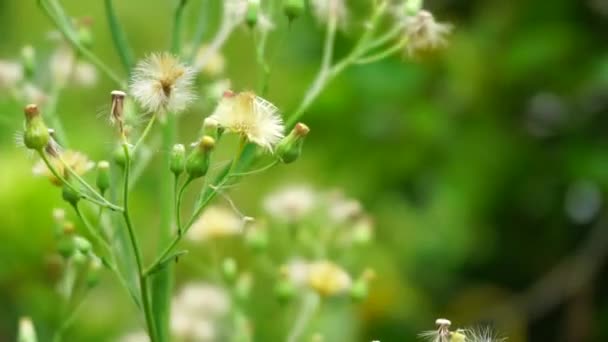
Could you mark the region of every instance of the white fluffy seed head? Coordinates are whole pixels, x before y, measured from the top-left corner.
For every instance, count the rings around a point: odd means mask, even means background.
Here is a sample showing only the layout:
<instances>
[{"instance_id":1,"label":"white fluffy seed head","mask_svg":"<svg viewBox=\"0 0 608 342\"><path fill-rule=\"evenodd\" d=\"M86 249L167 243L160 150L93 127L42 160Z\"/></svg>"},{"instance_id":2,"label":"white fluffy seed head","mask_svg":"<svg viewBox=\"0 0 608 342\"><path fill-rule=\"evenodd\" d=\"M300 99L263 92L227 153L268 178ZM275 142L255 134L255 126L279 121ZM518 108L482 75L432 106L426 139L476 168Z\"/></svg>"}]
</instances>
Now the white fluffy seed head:
<instances>
[{"instance_id":1,"label":"white fluffy seed head","mask_svg":"<svg viewBox=\"0 0 608 342\"><path fill-rule=\"evenodd\" d=\"M229 91L224 94L211 118L217 121L221 127L232 133L238 134L250 141L272 152L274 146L284 137L284 127L282 119L276 106L250 92L234 93Z\"/></svg>"},{"instance_id":2,"label":"white fluffy seed head","mask_svg":"<svg viewBox=\"0 0 608 342\"><path fill-rule=\"evenodd\" d=\"M414 56L418 54L443 48L447 43L447 36L452 32L452 25L437 22L430 11L421 10L416 15L404 17L403 24L407 41L407 51L410 56Z\"/></svg>"},{"instance_id":3,"label":"white fluffy seed head","mask_svg":"<svg viewBox=\"0 0 608 342\"><path fill-rule=\"evenodd\" d=\"M159 54L152 54L138 63L134 70L130 86L131 94L143 109L152 113L172 113L176 114L182 112L194 101L196 97L192 88L195 80L195 70L179 61L176 57L168 53L161 53Z\"/></svg>"}]
</instances>

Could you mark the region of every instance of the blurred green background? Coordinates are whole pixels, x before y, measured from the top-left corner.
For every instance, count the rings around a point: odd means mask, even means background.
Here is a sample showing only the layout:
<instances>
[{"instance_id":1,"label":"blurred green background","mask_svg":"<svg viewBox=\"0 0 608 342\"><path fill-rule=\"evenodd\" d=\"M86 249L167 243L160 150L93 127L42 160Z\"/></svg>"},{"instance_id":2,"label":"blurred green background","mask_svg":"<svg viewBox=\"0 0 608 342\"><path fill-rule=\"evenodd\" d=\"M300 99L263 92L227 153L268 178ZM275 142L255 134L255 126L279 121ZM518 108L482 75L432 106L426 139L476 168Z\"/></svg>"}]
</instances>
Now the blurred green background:
<instances>
[{"instance_id":1,"label":"blurred green background","mask_svg":"<svg viewBox=\"0 0 608 342\"><path fill-rule=\"evenodd\" d=\"M414 341L418 332L432 328L435 318L446 316L459 326L489 322L513 341L608 341L608 276L606 265L608 234L605 199L608 188L608 2L600 0L513 1L433 0L426 3L438 19L452 22L456 26L448 49L433 59L417 61L397 57L372 65L352 68L334 82L303 119L312 129L303 158L292 166L277 168L242 184L231 196L247 213L258 213L262 196L286 183L306 183L318 188L343 188L348 195L360 199L375 220L377 242L361 257L379 273L368 301L352 307L351 320L334 323L346 324L358 341ZM56 270L51 256L55 247L50 217L52 207L63 206L58 192L44 179L31 177L32 160L13 143L13 133L22 126L21 105L0 96L0 341L13 341L19 316L31 315L41 336L48 336L57 324ZM323 32L310 17L297 22L277 52L268 98L286 112L294 108L318 69ZM69 89L60 100L60 113L72 144L95 159L106 158L113 141L112 130L96 115L107 102L112 84L102 77L94 89ZM72 341L109 341L137 327L136 311L107 273L102 286L94 291L81 318L70 334ZM1 0L0 5L0 59L15 59L24 43L36 46L43 57L53 50L46 34L53 28L33 1ZM168 47L173 1L116 1L117 10L138 57ZM228 61L227 75L237 90L255 88L257 74L251 39L246 29L238 29L223 51ZM95 52L121 70L107 31L102 1L64 0L65 7L74 17L87 16L94 18ZM140 232L156 229L154 172L139 185L134 201ZM190 142L206 111L184 115L180 140ZM344 54L356 38L347 32L339 34L337 54ZM217 20L216 5L210 7L210 35ZM192 1L189 20L196 16L199 1ZM271 38L275 47L280 33Z\"/></svg>"}]
</instances>

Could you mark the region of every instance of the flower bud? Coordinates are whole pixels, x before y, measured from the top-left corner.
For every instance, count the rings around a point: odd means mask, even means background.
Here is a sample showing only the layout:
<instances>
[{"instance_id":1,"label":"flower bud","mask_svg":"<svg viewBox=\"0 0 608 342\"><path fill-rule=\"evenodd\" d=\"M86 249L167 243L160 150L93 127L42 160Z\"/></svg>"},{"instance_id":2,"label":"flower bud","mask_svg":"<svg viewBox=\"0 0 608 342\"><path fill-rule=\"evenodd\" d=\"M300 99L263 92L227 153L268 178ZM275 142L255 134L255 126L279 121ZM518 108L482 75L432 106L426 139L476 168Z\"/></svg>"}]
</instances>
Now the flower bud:
<instances>
[{"instance_id":1,"label":"flower bud","mask_svg":"<svg viewBox=\"0 0 608 342\"><path fill-rule=\"evenodd\" d=\"M305 7L305 5L304 0L285 0L283 4L283 10L289 21L291 22L299 17L303 14Z\"/></svg>"},{"instance_id":2,"label":"flower bud","mask_svg":"<svg viewBox=\"0 0 608 342\"><path fill-rule=\"evenodd\" d=\"M304 142L305 138L308 134L310 130L306 125L302 123L298 123L290 133L290 134L286 137L279 143L277 147L276 152L280 159L283 163L288 164L293 162L297 160L301 155Z\"/></svg>"},{"instance_id":3,"label":"flower bud","mask_svg":"<svg viewBox=\"0 0 608 342\"><path fill-rule=\"evenodd\" d=\"M212 118L209 118L209 117L204 120L203 125L203 131L202 129L203 136L208 136L218 140L220 136L220 129L218 121Z\"/></svg>"},{"instance_id":4,"label":"flower bud","mask_svg":"<svg viewBox=\"0 0 608 342\"><path fill-rule=\"evenodd\" d=\"M111 182L110 171L110 166L109 162L104 160L97 163L97 175L96 184L102 195L105 193L110 186Z\"/></svg>"},{"instance_id":5,"label":"flower bud","mask_svg":"<svg viewBox=\"0 0 608 342\"><path fill-rule=\"evenodd\" d=\"M62 188L62 198L67 202L73 206L77 205L81 198L80 194L73 188L72 187L67 185L68 184L64 184Z\"/></svg>"},{"instance_id":6,"label":"flower bud","mask_svg":"<svg viewBox=\"0 0 608 342\"><path fill-rule=\"evenodd\" d=\"M39 151L45 148L49 142L50 138L49 131L44 122L39 111L38 106L34 104L30 104L25 107L24 111L26 119L25 126L25 131L23 139L24 143L27 148Z\"/></svg>"},{"instance_id":7,"label":"flower bud","mask_svg":"<svg viewBox=\"0 0 608 342\"><path fill-rule=\"evenodd\" d=\"M223 261L222 266L222 273L227 281L231 282L231 283L235 281L237 277L238 273L238 267L235 260L231 258L228 258Z\"/></svg>"},{"instance_id":8,"label":"flower bud","mask_svg":"<svg viewBox=\"0 0 608 342\"><path fill-rule=\"evenodd\" d=\"M37 338L34 326L30 318L28 317L22 317L19 321L19 328L17 342L37 342Z\"/></svg>"},{"instance_id":9,"label":"flower bud","mask_svg":"<svg viewBox=\"0 0 608 342\"><path fill-rule=\"evenodd\" d=\"M57 252L63 257L67 259L68 258L72 256L76 250L76 248L73 237L72 235L67 235L63 234L59 239L57 243Z\"/></svg>"},{"instance_id":10,"label":"flower bud","mask_svg":"<svg viewBox=\"0 0 608 342\"><path fill-rule=\"evenodd\" d=\"M87 284L90 288L95 286L99 283L100 275L102 267L102 263L100 258L94 255L92 255L89 263L87 277L86 282L87 280Z\"/></svg>"},{"instance_id":11,"label":"flower bud","mask_svg":"<svg viewBox=\"0 0 608 342\"><path fill-rule=\"evenodd\" d=\"M246 22L249 27L252 28L256 26L258 19L260 7L260 0L248 0L247 3Z\"/></svg>"},{"instance_id":12,"label":"flower bud","mask_svg":"<svg viewBox=\"0 0 608 342\"><path fill-rule=\"evenodd\" d=\"M88 261L88 256L78 250L76 250L72 256L72 259L75 264L76 265L80 268L86 265Z\"/></svg>"},{"instance_id":13,"label":"flower bud","mask_svg":"<svg viewBox=\"0 0 608 342\"><path fill-rule=\"evenodd\" d=\"M177 177L183 173L185 169L186 157L186 151L184 145L180 144L177 144L173 146L170 158L170 169L173 174Z\"/></svg>"},{"instance_id":14,"label":"flower bud","mask_svg":"<svg viewBox=\"0 0 608 342\"><path fill-rule=\"evenodd\" d=\"M124 168L126 164L127 159L125 155L124 147L122 145L118 145L114 151L113 154L113 160L115 164L122 168ZM129 151L131 159L133 158L132 149L133 148L129 147Z\"/></svg>"},{"instance_id":15,"label":"flower bud","mask_svg":"<svg viewBox=\"0 0 608 342\"><path fill-rule=\"evenodd\" d=\"M194 149L189 156L186 162L186 170L191 180L198 178L205 176L209 168L211 151L215 148L215 140L208 136L204 136L196 145Z\"/></svg>"},{"instance_id":16,"label":"flower bud","mask_svg":"<svg viewBox=\"0 0 608 342\"><path fill-rule=\"evenodd\" d=\"M284 304L293 298L296 293L295 286L287 279L283 278L280 279L275 288L275 294L280 302Z\"/></svg>"},{"instance_id":17,"label":"flower bud","mask_svg":"<svg viewBox=\"0 0 608 342\"><path fill-rule=\"evenodd\" d=\"M27 45L22 48L21 53L21 57L23 68L26 78L31 79L34 75L36 71L36 65L35 50L31 45Z\"/></svg>"},{"instance_id":18,"label":"flower bud","mask_svg":"<svg viewBox=\"0 0 608 342\"><path fill-rule=\"evenodd\" d=\"M72 239L74 240L74 244L77 250L84 254L88 254L90 252L92 248L92 244L85 238L80 236L76 236Z\"/></svg>"},{"instance_id":19,"label":"flower bud","mask_svg":"<svg viewBox=\"0 0 608 342\"><path fill-rule=\"evenodd\" d=\"M466 342L467 340L466 336L463 332L462 330L458 330L454 332L450 332L450 342Z\"/></svg>"}]
</instances>

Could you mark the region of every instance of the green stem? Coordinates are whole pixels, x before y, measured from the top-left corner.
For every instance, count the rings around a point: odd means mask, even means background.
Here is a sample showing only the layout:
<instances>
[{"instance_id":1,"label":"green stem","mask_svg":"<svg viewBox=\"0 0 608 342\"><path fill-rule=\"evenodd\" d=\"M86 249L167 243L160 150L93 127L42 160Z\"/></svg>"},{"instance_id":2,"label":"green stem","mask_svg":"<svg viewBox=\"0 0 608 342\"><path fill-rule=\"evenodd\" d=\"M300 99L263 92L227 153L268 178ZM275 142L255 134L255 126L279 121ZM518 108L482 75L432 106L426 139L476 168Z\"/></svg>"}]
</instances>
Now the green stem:
<instances>
[{"instance_id":1,"label":"green stem","mask_svg":"<svg viewBox=\"0 0 608 342\"><path fill-rule=\"evenodd\" d=\"M386 58L393 54L398 52L406 46L407 42L405 39L390 47L386 48L386 49L375 54L359 58L355 62L355 64L367 64L375 62Z\"/></svg>"},{"instance_id":2,"label":"green stem","mask_svg":"<svg viewBox=\"0 0 608 342\"><path fill-rule=\"evenodd\" d=\"M150 301L149 289L147 280L143 275L143 265L142 256L132 223L131 221L129 209L129 186L130 158L130 152L127 144L123 144L123 149L125 156L124 178L123 199L123 204L124 208L123 212L123 216L129 235L129 237L135 256L139 277L142 304L144 309L145 318L149 335L151 342L155 342L157 341L154 317Z\"/></svg>"},{"instance_id":3,"label":"green stem","mask_svg":"<svg viewBox=\"0 0 608 342\"><path fill-rule=\"evenodd\" d=\"M175 11L174 18L173 28L172 33L171 52L176 55L181 51L181 45L183 26L183 17L185 6L188 0L180 0L180 1Z\"/></svg>"},{"instance_id":4,"label":"green stem","mask_svg":"<svg viewBox=\"0 0 608 342\"><path fill-rule=\"evenodd\" d=\"M100 245L104 249L104 253L113 260L113 254L112 250L110 246L104 238L100 235L98 230L93 227L89 221L82 212L76 203L73 207L78 217L83 223L86 229L88 234L92 237L96 244ZM116 265L111 264L112 268Z\"/></svg>"},{"instance_id":5,"label":"green stem","mask_svg":"<svg viewBox=\"0 0 608 342\"><path fill-rule=\"evenodd\" d=\"M73 324L78 316L82 308L86 298L88 290L84 295L84 296L76 305L65 319L59 328L58 328L53 337L53 342L58 342L62 341L63 335Z\"/></svg>"},{"instance_id":6,"label":"green stem","mask_svg":"<svg viewBox=\"0 0 608 342\"><path fill-rule=\"evenodd\" d=\"M304 295L304 299L294 325L291 330L287 338L286 342L295 342L300 341L300 338L305 331L310 322L319 306L320 300L319 296L313 292L309 292Z\"/></svg>"},{"instance_id":7,"label":"green stem","mask_svg":"<svg viewBox=\"0 0 608 342\"><path fill-rule=\"evenodd\" d=\"M123 209L110 203L106 201L100 201L84 193L79 189L75 187L69 182L61 175L59 173L54 166L50 161L43 150L38 151L41 158L51 172L62 184L62 185L67 186L71 190L79 194L80 197L88 201L97 205L105 207L115 211L122 211Z\"/></svg>"},{"instance_id":8,"label":"green stem","mask_svg":"<svg viewBox=\"0 0 608 342\"><path fill-rule=\"evenodd\" d=\"M195 179L189 178L182 186L179 190L179 192L175 191L176 199L175 214L177 225L177 230L178 236L182 237L183 231L181 223L181 211L183 195L187 186ZM175 177L175 188L177 191L177 177Z\"/></svg>"},{"instance_id":9,"label":"green stem","mask_svg":"<svg viewBox=\"0 0 608 342\"><path fill-rule=\"evenodd\" d=\"M143 142L150 132L156 120L157 116L155 113L149 121L144 130L135 144L133 148L133 154L137 149Z\"/></svg>"},{"instance_id":10,"label":"green stem","mask_svg":"<svg viewBox=\"0 0 608 342\"><path fill-rule=\"evenodd\" d=\"M201 0L201 3L194 36L192 40L190 45L192 50L190 56L188 56L187 61L191 64L196 57L198 53L199 49L204 37L207 26L207 17L208 9L205 5L205 0Z\"/></svg>"},{"instance_id":11,"label":"green stem","mask_svg":"<svg viewBox=\"0 0 608 342\"><path fill-rule=\"evenodd\" d=\"M134 58L127 39L126 35L123 30L115 13L113 5L112 0L104 0L106 14L111 33L112 39L117 52L124 67L126 72L129 74L133 65Z\"/></svg>"}]
</instances>

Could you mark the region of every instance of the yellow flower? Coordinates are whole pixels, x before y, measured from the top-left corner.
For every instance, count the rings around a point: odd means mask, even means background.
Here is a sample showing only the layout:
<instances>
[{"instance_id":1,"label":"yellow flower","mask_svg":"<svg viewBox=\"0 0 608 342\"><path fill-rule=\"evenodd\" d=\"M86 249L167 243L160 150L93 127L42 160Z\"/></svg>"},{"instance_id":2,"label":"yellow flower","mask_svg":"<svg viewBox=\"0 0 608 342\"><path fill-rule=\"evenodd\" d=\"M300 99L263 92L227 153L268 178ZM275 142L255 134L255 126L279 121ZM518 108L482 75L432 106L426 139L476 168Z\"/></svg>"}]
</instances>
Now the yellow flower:
<instances>
[{"instance_id":1,"label":"yellow flower","mask_svg":"<svg viewBox=\"0 0 608 342\"><path fill-rule=\"evenodd\" d=\"M339 294L349 290L352 284L352 280L349 274L339 266L329 261L318 261L310 264L308 270L308 283L310 287L321 295L328 296Z\"/></svg>"}]
</instances>

